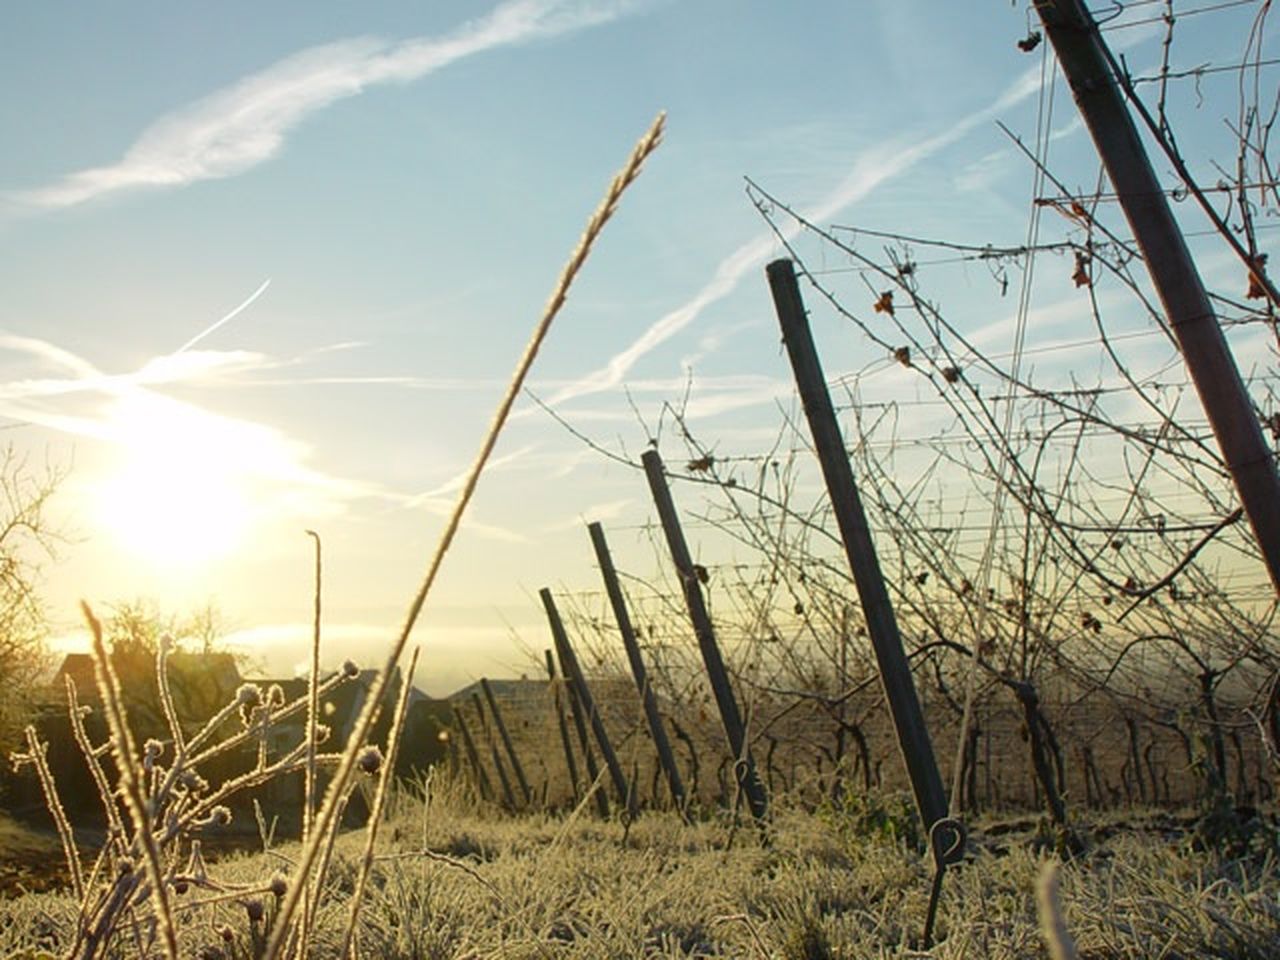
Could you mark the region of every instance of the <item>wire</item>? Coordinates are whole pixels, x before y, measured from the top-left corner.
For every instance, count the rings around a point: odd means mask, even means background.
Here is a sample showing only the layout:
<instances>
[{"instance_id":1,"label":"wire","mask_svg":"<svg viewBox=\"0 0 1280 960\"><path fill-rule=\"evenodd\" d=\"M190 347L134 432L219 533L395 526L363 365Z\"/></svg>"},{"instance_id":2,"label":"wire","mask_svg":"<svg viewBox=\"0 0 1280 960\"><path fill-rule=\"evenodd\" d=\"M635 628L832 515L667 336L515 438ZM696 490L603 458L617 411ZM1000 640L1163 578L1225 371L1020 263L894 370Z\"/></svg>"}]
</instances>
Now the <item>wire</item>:
<instances>
[{"instance_id":1,"label":"wire","mask_svg":"<svg viewBox=\"0 0 1280 960\"><path fill-rule=\"evenodd\" d=\"M1222 73L1241 73L1261 67L1280 65L1280 58L1271 58L1221 66L1205 65L1194 68L1189 68L1164 74L1155 74L1129 77L1129 82L1135 86L1145 83L1156 83L1166 80L1187 79Z\"/></svg>"},{"instance_id":2,"label":"wire","mask_svg":"<svg viewBox=\"0 0 1280 960\"><path fill-rule=\"evenodd\" d=\"M1257 6L1261 0L1224 0L1222 2L1178 12L1173 15L1175 19L1183 19L1226 9L1244 6ZM1157 16L1100 26L1100 32L1112 32L1150 24L1167 22L1167 18L1164 14Z\"/></svg>"}]
</instances>

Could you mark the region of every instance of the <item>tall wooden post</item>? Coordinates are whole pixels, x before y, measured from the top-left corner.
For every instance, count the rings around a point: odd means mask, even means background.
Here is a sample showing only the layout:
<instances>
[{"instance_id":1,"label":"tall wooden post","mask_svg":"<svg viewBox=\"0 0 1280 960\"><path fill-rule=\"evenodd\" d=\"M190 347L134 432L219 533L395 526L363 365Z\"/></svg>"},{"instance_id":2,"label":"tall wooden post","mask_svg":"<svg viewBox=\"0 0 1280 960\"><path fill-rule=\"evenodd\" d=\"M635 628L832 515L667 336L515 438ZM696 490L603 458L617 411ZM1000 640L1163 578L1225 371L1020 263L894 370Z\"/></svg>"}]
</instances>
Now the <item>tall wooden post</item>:
<instances>
[{"instance_id":1,"label":"tall wooden post","mask_svg":"<svg viewBox=\"0 0 1280 960\"><path fill-rule=\"evenodd\" d=\"M597 522L589 524L588 528L602 576L628 658L635 683L639 692L650 731L662 767L666 775L673 802L683 817L688 817L685 791L647 673L636 636L602 527Z\"/></svg>"},{"instance_id":2,"label":"tall wooden post","mask_svg":"<svg viewBox=\"0 0 1280 960\"><path fill-rule=\"evenodd\" d=\"M566 676L572 685L607 766L619 801L624 807L628 807L630 795L626 779L591 694L582 670L568 638L550 590L543 587L540 595L553 634L553 638Z\"/></svg>"},{"instance_id":3,"label":"tall wooden post","mask_svg":"<svg viewBox=\"0 0 1280 960\"><path fill-rule=\"evenodd\" d=\"M641 457L651 492L683 590L686 604L734 761L735 776L754 818L762 820L768 816L767 794L758 775L737 702L735 698L702 593L699 578L692 561L666 480L663 463L657 450L648 450Z\"/></svg>"},{"instance_id":4,"label":"tall wooden post","mask_svg":"<svg viewBox=\"0 0 1280 960\"><path fill-rule=\"evenodd\" d=\"M552 651L548 649L544 651L546 667L548 672L554 707L570 780L572 796L576 804L579 794L579 775L573 752L564 710L561 686L557 677Z\"/></svg>"},{"instance_id":5,"label":"tall wooden post","mask_svg":"<svg viewBox=\"0 0 1280 960\"><path fill-rule=\"evenodd\" d=\"M1105 45L1095 21L1081 0L1036 0L1036 7L1127 218L1233 480L1267 566L1275 590L1280 590L1280 474L1200 277L1109 66Z\"/></svg>"},{"instance_id":6,"label":"tall wooden post","mask_svg":"<svg viewBox=\"0 0 1280 960\"><path fill-rule=\"evenodd\" d=\"M826 382L811 335L791 261L783 259L768 264L767 273L784 340L827 487L831 504L855 581L904 761L910 778L917 807L927 829L948 816L947 799L920 704L845 447L826 386Z\"/></svg>"},{"instance_id":7,"label":"tall wooden post","mask_svg":"<svg viewBox=\"0 0 1280 960\"><path fill-rule=\"evenodd\" d=\"M508 809L514 811L517 807L511 784L497 747L491 736L480 697L473 692L471 696L483 734L491 752L492 757L503 791L504 798Z\"/></svg>"},{"instance_id":8,"label":"tall wooden post","mask_svg":"<svg viewBox=\"0 0 1280 960\"><path fill-rule=\"evenodd\" d=\"M497 701L487 678L481 678L480 682L484 696L500 736L527 805L532 805L532 792L527 781L524 771L514 747Z\"/></svg>"}]
</instances>

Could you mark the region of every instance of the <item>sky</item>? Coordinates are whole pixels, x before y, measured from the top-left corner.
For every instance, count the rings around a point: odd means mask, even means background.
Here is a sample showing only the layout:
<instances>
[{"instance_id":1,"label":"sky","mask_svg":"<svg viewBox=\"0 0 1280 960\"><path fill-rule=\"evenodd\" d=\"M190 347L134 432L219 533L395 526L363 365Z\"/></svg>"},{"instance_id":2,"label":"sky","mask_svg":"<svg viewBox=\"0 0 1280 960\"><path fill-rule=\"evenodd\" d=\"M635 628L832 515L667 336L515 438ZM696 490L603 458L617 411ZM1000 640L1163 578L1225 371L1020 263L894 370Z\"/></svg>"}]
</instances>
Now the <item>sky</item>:
<instances>
[{"instance_id":1,"label":"sky","mask_svg":"<svg viewBox=\"0 0 1280 960\"><path fill-rule=\"evenodd\" d=\"M722 452L761 452L793 397L763 270L783 249L744 192L744 176L817 221L996 245L1024 242L1032 209L1032 169L998 122L1029 143L1044 123L1052 162L1079 188L1097 180L1096 160L1046 46L1019 51L1033 18L1024 3L887 0L785 4L748 0L518 0L439 3L47 3L6 6L0 86L0 427L30 473L60 472L48 522L64 539L39 578L57 648L84 643L76 606L149 600L169 614L215 605L232 641L268 673L290 675L305 659L313 606L312 529L323 539L325 659L376 663L396 632L512 368L565 260L613 174L659 110L667 113L667 135L594 251L533 369L529 386L504 434L413 638L424 647L419 684L440 695L476 678L536 670L527 653L548 645L537 589L585 590L596 578L585 523L604 522L620 569L643 572L656 562L643 528L653 517L642 475L591 449L542 407L607 449L637 457L670 403L686 402L691 425ZM943 277L939 296L990 350L1009 349L1015 305L983 266L970 264ZM827 317L815 329L831 379L875 369L868 395L911 398L919 389L876 348ZM1180 67L1237 57L1254 8L1201 15L1177 51ZM1032 344L1068 341L1082 322L1064 267L1033 289ZM1130 3L1107 34L1139 70L1158 63L1160 35L1151 4ZM1191 138L1220 139L1230 86L1207 78L1184 99ZM1080 373L1079 360L1059 353L1036 368L1048 379ZM1201 268L1229 272L1230 258L1208 245ZM675 463L685 450L668 425L660 448Z\"/></svg>"}]
</instances>

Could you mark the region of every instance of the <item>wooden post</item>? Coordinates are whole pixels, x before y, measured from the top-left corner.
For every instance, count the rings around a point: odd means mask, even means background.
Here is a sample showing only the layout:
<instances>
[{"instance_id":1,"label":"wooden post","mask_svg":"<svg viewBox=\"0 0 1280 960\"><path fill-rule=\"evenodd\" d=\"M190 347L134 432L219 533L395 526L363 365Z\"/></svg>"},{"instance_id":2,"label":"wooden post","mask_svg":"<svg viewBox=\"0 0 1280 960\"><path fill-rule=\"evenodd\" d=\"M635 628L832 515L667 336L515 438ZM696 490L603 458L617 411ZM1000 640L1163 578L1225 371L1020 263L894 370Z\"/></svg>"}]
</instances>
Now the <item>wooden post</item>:
<instances>
[{"instance_id":1,"label":"wooden post","mask_svg":"<svg viewBox=\"0 0 1280 960\"><path fill-rule=\"evenodd\" d=\"M452 706L452 713L458 729L462 736L468 760L477 783L477 787L482 799L488 801L493 799L493 792L491 783L481 762L474 741L466 724L461 709Z\"/></svg>"},{"instance_id":2,"label":"wooden post","mask_svg":"<svg viewBox=\"0 0 1280 960\"><path fill-rule=\"evenodd\" d=\"M746 798L753 817L761 821L769 815L767 795L758 775L739 710L704 601L697 572L694 567L666 481L663 463L657 450L648 450L642 456L642 462L678 576L681 582L686 604L733 758L737 783Z\"/></svg>"},{"instance_id":3,"label":"wooden post","mask_svg":"<svg viewBox=\"0 0 1280 960\"><path fill-rule=\"evenodd\" d=\"M567 681L566 688L574 724L578 737L589 779L587 790L593 790L600 775L591 745L583 708L574 685ZM606 791L602 789L594 789L598 811L603 819L609 816L609 805ZM561 674L568 679L569 671L561 648L557 647L557 655L560 661Z\"/></svg>"},{"instance_id":4,"label":"wooden post","mask_svg":"<svg viewBox=\"0 0 1280 960\"><path fill-rule=\"evenodd\" d=\"M684 818L688 818L685 791L646 670L636 636L602 527L598 522L589 524L589 531L600 569L629 661L635 683L642 700L644 710L662 768L665 772L674 805Z\"/></svg>"},{"instance_id":5,"label":"wooden post","mask_svg":"<svg viewBox=\"0 0 1280 960\"><path fill-rule=\"evenodd\" d=\"M481 678L480 683L485 697L501 738L524 797L526 805L532 805L532 793L521 764L515 750L498 704L487 678Z\"/></svg>"},{"instance_id":6,"label":"wooden post","mask_svg":"<svg viewBox=\"0 0 1280 960\"><path fill-rule=\"evenodd\" d=\"M473 692L471 696L474 707L477 713L483 734L491 752L492 757L503 791L505 802L509 810L514 811L517 807L511 784L500 755L489 730L482 703L479 696Z\"/></svg>"},{"instance_id":7,"label":"wooden post","mask_svg":"<svg viewBox=\"0 0 1280 960\"><path fill-rule=\"evenodd\" d=\"M1132 230L1234 482L1266 564L1275 590L1280 591L1280 478L1249 396L1199 275L1108 64L1106 48L1095 21L1081 0L1037 0L1035 5Z\"/></svg>"},{"instance_id":8,"label":"wooden post","mask_svg":"<svg viewBox=\"0 0 1280 960\"><path fill-rule=\"evenodd\" d=\"M558 726L564 751L571 788L571 794L576 804L579 794L579 775L573 752L564 710L561 685L557 677L552 651L547 648L544 653Z\"/></svg>"},{"instance_id":9,"label":"wooden post","mask_svg":"<svg viewBox=\"0 0 1280 960\"><path fill-rule=\"evenodd\" d=\"M837 522L862 605L864 615L918 810L927 830L948 816L947 799L909 666L850 465L809 328L791 260L772 261L766 268L783 336Z\"/></svg>"},{"instance_id":10,"label":"wooden post","mask_svg":"<svg viewBox=\"0 0 1280 960\"><path fill-rule=\"evenodd\" d=\"M561 663L565 673L576 693L578 701L594 735L611 777L620 804L627 808L630 797L627 781L614 751L600 715L592 697L583 672L570 643L550 590L542 587L540 594L551 628Z\"/></svg>"}]
</instances>

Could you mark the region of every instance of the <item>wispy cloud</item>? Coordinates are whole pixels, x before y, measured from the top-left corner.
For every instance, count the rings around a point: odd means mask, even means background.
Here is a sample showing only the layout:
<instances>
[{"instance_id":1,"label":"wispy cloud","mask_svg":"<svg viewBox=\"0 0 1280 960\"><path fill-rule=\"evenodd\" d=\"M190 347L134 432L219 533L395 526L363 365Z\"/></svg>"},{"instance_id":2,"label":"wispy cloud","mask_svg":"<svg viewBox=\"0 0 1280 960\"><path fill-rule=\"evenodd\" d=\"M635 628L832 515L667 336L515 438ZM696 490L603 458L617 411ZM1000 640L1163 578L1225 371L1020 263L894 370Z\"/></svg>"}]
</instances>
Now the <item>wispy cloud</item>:
<instances>
[{"instance_id":1,"label":"wispy cloud","mask_svg":"<svg viewBox=\"0 0 1280 960\"><path fill-rule=\"evenodd\" d=\"M806 219L821 223L965 136L970 131L1031 97L1040 88L1040 69L1027 70L990 104L960 119L941 132L916 139L878 144L859 155L845 178L823 198L802 212ZM717 266L710 280L683 304L663 315L627 347L612 357L604 366L559 390L546 401L552 406L580 397L616 388L641 359L695 321L708 307L731 295L746 275L756 273L777 247L773 235L763 234L734 249ZM793 226L785 232L793 236L799 229Z\"/></svg>"},{"instance_id":2,"label":"wispy cloud","mask_svg":"<svg viewBox=\"0 0 1280 960\"><path fill-rule=\"evenodd\" d=\"M188 350L151 359L130 373L108 374L84 358L43 339L0 333L0 362L36 363L45 376L9 379L0 385L0 416L113 447L129 458L169 455L193 462L188 465L251 487L263 512L310 517L341 512L353 501L383 502L399 509L420 508L433 515L444 515L453 502L445 499L450 483L432 492L433 496L410 496L370 481L332 475L312 466L314 451L309 444L265 423L226 416L193 403L167 396L155 388L166 385L207 383L227 374L252 372L276 365L271 359L254 352ZM508 542L524 541L522 535L472 518L465 527L481 537ZM521 449L505 458L512 461L527 452Z\"/></svg>"},{"instance_id":3,"label":"wispy cloud","mask_svg":"<svg viewBox=\"0 0 1280 960\"><path fill-rule=\"evenodd\" d=\"M596 503L568 518L543 525L539 530L543 533L547 534L570 530L584 530L590 522L604 523L624 515L636 502L634 498L623 498Z\"/></svg>"},{"instance_id":4,"label":"wispy cloud","mask_svg":"<svg viewBox=\"0 0 1280 960\"><path fill-rule=\"evenodd\" d=\"M17 194L15 200L39 208L65 208L124 190L176 186L239 175L278 154L290 132L312 114L337 101L357 95L374 85L415 80L460 60L495 49L566 34L613 20L630 10L634 3L579 0L508 0L484 16L439 37L420 37L394 43L372 38L349 39L305 49L200 100L163 117L146 129L117 163L75 172L52 184Z\"/></svg>"},{"instance_id":5,"label":"wispy cloud","mask_svg":"<svg viewBox=\"0 0 1280 960\"><path fill-rule=\"evenodd\" d=\"M470 471L469 466L431 489L407 498L404 505L411 507L424 506L444 510L453 506L453 495L462 488ZM527 445L501 456L491 458L486 468L487 472L499 471L523 459L535 449L532 445Z\"/></svg>"}]
</instances>

